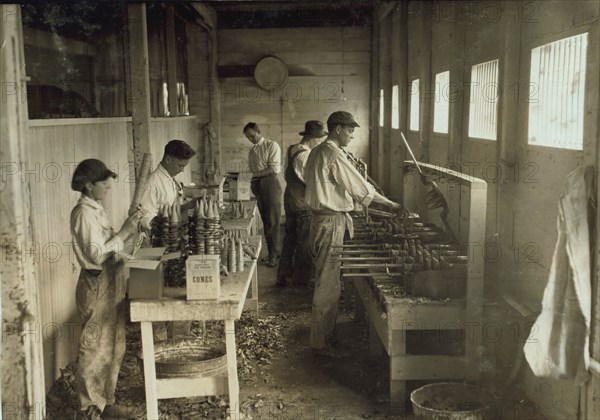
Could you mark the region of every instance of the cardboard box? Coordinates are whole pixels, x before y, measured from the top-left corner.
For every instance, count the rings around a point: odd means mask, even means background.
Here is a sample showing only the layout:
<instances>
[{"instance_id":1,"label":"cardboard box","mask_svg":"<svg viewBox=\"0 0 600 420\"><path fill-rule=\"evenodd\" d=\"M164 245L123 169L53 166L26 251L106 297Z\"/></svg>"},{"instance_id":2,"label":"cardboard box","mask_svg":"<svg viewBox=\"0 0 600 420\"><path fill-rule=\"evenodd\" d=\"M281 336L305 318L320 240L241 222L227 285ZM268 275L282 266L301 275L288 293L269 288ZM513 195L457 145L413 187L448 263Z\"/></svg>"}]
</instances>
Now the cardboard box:
<instances>
[{"instance_id":1,"label":"cardboard box","mask_svg":"<svg viewBox=\"0 0 600 420\"><path fill-rule=\"evenodd\" d=\"M216 196L219 202L223 203L224 199L224 195L223 188L226 177L222 177L219 184L211 185L184 185L183 188L184 197L190 197L195 198L200 197L205 195Z\"/></svg>"},{"instance_id":2,"label":"cardboard box","mask_svg":"<svg viewBox=\"0 0 600 420\"><path fill-rule=\"evenodd\" d=\"M186 278L187 300L201 300L218 299L220 292L220 255L190 255L186 261Z\"/></svg>"},{"instance_id":3,"label":"cardboard box","mask_svg":"<svg viewBox=\"0 0 600 420\"><path fill-rule=\"evenodd\" d=\"M164 255L166 248L141 248L130 260L125 263L125 267L130 269L130 273L128 283L128 295L130 299L161 299L163 296L163 287L164 279L162 262L179 257L179 253L173 253Z\"/></svg>"},{"instance_id":4,"label":"cardboard box","mask_svg":"<svg viewBox=\"0 0 600 420\"><path fill-rule=\"evenodd\" d=\"M250 200L250 195L251 191L250 186L250 174L244 173L239 173L235 174L232 173L228 174L229 194L229 200L238 201Z\"/></svg>"}]
</instances>

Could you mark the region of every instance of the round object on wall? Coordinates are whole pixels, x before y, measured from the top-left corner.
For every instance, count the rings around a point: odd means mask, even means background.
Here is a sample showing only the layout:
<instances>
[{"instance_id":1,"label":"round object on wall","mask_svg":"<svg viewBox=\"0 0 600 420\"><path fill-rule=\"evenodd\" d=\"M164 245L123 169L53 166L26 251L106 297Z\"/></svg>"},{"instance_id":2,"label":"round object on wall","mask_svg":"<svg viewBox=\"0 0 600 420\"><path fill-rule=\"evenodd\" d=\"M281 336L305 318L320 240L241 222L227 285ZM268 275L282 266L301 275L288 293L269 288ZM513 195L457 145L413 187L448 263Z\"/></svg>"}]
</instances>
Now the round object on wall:
<instances>
[{"instance_id":1,"label":"round object on wall","mask_svg":"<svg viewBox=\"0 0 600 420\"><path fill-rule=\"evenodd\" d=\"M284 85L288 76L288 69L286 64L280 59L274 56L268 56L261 59L256 65L254 71L254 77L258 86L265 90L270 90L278 88Z\"/></svg>"}]
</instances>

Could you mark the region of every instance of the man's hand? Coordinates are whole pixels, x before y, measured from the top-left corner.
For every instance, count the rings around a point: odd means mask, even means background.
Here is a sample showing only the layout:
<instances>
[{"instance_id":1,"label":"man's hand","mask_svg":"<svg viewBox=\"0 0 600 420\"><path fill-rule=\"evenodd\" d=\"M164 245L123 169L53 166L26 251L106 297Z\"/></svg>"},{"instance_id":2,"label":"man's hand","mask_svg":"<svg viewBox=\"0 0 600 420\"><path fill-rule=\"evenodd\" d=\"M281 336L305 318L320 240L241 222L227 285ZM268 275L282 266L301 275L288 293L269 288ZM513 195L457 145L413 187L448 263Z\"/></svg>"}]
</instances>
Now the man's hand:
<instances>
[{"instance_id":1,"label":"man's hand","mask_svg":"<svg viewBox=\"0 0 600 420\"><path fill-rule=\"evenodd\" d=\"M391 203L390 208L394 211L402 211L404 208L400 203L392 202Z\"/></svg>"}]
</instances>

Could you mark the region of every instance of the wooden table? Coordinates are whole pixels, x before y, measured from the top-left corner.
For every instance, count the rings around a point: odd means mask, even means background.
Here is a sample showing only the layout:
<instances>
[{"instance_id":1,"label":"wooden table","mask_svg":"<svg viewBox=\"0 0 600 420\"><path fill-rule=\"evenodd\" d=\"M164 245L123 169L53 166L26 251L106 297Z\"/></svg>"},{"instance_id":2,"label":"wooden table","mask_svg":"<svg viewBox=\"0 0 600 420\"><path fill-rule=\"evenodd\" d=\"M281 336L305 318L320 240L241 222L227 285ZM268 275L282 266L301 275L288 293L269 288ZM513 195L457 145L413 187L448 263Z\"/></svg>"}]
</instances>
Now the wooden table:
<instances>
[{"instance_id":1,"label":"wooden table","mask_svg":"<svg viewBox=\"0 0 600 420\"><path fill-rule=\"evenodd\" d=\"M261 241L260 236L253 236L248 239L257 249L255 257L244 272L231 274L221 279L220 297L215 300L188 301L183 299L131 300L131 322L140 322L141 328L147 414L147 419L158 420L158 399L229 394L231 419L239 419L239 385L238 381L234 322L239 319L244 308L250 283L253 283L252 298L257 300L254 287L257 283L257 269L256 259L260 253ZM155 357L152 322L161 321L190 321L188 320L211 321L225 321L227 373L216 377L188 377L156 379Z\"/></svg>"}]
</instances>

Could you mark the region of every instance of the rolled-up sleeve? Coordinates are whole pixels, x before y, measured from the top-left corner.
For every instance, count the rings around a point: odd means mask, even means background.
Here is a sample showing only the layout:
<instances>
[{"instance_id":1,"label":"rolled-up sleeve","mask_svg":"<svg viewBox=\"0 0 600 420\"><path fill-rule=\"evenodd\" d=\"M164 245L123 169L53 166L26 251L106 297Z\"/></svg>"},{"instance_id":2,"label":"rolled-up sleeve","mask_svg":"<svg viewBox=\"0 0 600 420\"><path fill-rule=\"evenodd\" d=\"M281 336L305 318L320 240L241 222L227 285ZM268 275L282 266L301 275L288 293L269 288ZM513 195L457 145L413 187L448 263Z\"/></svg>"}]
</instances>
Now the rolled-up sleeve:
<instances>
[{"instance_id":1,"label":"rolled-up sleeve","mask_svg":"<svg viewBox=\"0 0 600 420\"><path fill-rule=\"evenodd\" d=\"M159 200L159 196L156 185L147 185L145 190L140 201L141 208L142 212L142 216L140 221L143 227L149 228L152 220L158 213Z\"/></svg>"},{"instance_id":2,"label":"rolled-up sleeve","mask_svg":"<svg viewBox=\"0 0 600 420\"><path fill-rule=\"evenodd\" d=\"M266 161L269 168L272 168L275 173L279 173L281 170L281 150L279 146L276 142L270 142L269 147L267 151Z\"/></svg>"},{"instance_id":3,"label":"rolled-up sleeve","mask_svg":"<svg viewBox=\"0 0 600 420\"><path fill-rule=\"evenodd\" d=\"M85 258L94 264L100 266L105 261L114 253L124 250L124 242L117 234L108 239L105 239L102 228L96 220L95 215L84 210L76 213L73 222L73 227L74 239Z\"/></svg>"},{"instance_id":4,"label":"rolled-up sleeve","mask_svg":"<svg viewBox=\"0 0 600 420\"><path fill-rule=\"evenodd\" d=\"M334 176L337 182L342 185L353 200L366 207L369 206L374 197L375 191L375 187L365 180L351 163L340 154L334 161Z\"/></svg>"}]
</instances>

